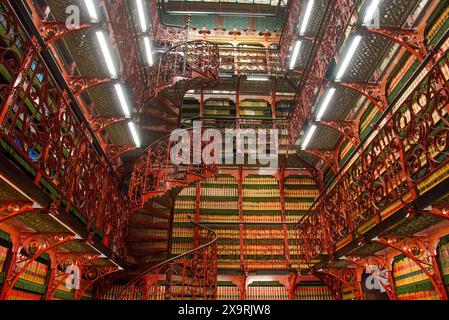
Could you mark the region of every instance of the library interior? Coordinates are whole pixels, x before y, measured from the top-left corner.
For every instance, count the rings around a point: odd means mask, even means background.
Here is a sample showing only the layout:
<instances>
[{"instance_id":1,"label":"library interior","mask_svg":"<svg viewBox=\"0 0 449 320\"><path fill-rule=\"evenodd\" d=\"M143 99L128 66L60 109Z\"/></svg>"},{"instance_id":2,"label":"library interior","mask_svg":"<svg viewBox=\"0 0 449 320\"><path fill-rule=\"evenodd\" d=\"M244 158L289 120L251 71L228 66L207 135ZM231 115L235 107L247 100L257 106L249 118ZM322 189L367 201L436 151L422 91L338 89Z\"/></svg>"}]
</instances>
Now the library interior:
<instances>
[{"instance_id":1,"label":"library interior","mask_svg":"<svg viewBox=\"0 0 449 320\"><path fill-rule=\"evenodd\" d=\"M0 300L449 300L449 43L449 0L0 0Z\"/></svg>"}]
</instances>

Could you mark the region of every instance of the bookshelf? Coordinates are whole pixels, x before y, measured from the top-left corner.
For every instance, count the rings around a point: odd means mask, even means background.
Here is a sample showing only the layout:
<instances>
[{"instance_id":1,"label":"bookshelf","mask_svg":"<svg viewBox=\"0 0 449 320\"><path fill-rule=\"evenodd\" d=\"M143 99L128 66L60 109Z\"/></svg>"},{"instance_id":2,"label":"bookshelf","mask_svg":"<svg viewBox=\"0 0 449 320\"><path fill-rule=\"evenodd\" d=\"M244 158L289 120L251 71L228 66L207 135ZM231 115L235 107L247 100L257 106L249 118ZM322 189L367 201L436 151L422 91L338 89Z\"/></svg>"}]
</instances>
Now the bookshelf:
<instances>
[{"instance_id":1,"label":"bookshelf","mask_svg":"<svg viewBox=\"0 0 449 320\"><path fill-rule=\"evenodd\" d=\"M290 112L293 106L294 102L292 101L278 101L276 104L276 118L280 119L284 119L288 118Z\"/></svg>"},{"instance_id":2,"label":"bookshelf","mask_svg":"<svg viewBox=\"0 0 449 320\"><path fill-rule=\"evenodd\" d=\"M396 293L399 300L438 300L438 296L428 278L416 264L410 259L404 255L400 255L395 257L393 265L393 275L396 289Z\"/></svg>"},{"instance_id":3,"label":"bookshelf","mask_svg":"<svg viewBox=\"0 0 449 320\"><path fill-rule=\"evenodd\" d=\"M245 100L241 101L239 105L240 113L240 118L272 118L272 114L271 105L267 101L263 100L253 99L255 100Z\"/></svg>"},{"instance_id":4,"label":"bookshelf","mask_svg":"<svg viewBox=\"0 0 449 320\"><path fill-rule=\"evenodd\" d=\"M231 282L219 281L217 284L217 300L240 300L241 298L241 293L238 287Z\"/></svg>"},{"instance_id":5,"label":"bookshelf","mask_svg":"<svg viewBox=\"0 0 449 320\"><path fill-rule=\"evenodd\" d=\"M449 291L449 237L446 237L442 239L440 244L438 248L438 255L440 266L440 270L442 275L445 280L446 287L447 287Z\"/></svg>"},{"instance_id":6,"label":"bookshelf","mask_svg":"<svg viewBox=\"0 0 449 320\"><path fill-rule=\"evenodd\" d=\"M299 286L295 288L294 297L295 300L334 300L331 290L322 282L302 282Z\"/></svg>"},{"instance_id":7,"label":"bookshelf","mask_svg":"<svg viewBox=\"0 0 449 320\"><path fill-rule=\"evenodd\" d=\"M0 272L3 271L3 266L6 259L8 253L8 249L6 247L0 246Z\"/></svg>"},{"instance_id":8,"label":"bookshelf","mask_svg":"<svg viewBox=\"0 0 449 320\"><path fill-rule=\"evenodd\" d=\"M285 287L280 283L276 281L263 281L265 282L259 281L261 282L255 282L251 284L247 287L246 294L246 300L289 300L288 293Z\"/></svg>"},{"instance_id":9,"label":"bookshelf","mask_svg":"<svg viewBox=\"0 0 449 320\"><path fill-rule=\"evenodd\" d=\"M205 101L204 106L204 117L223 118L236 118L236 107L234 103L228 99L210 99Z\"/></svg>"},{"instance_id":10,"label":"bookshelf","mask_svg":"<svg viewBox=\"0 0 449 320\"><path fill-rule=\"evenodd\" d=\"M185 98L183 101L182 111L181 116L182 114L182 119L188 119L195 118L200 116L200 103L198 100L191 98Z\"/></svg>"},{"instance_id":11,"label":"bookshelf","mask_svg":"<svg viewBox=\"0 0 449 320\"><path fill-rule=\"evenodd\" d=\"M197 211L199 222L211 228L218 234L218 270L241 270L243 265L245 270L283 270L298 266L299 248L296 242L297 234L297 229L295 224L308 209L318 195L318 190L311 177L298 175L289 176L285 181L285 196L286 218L283 217L281 198L281 185L277 179L272 176L249 175L242 179L241 188L242 206L240 211L239 202L239 184L237 179L230 175L221 174L217 177L201 182L199 193L199 206L196 208L197 190L196 183L184 189L176 198L171 255L183 253L193 248L193 229L189 222L187 214L194 216Z\"/></svg>"}]
</instances>

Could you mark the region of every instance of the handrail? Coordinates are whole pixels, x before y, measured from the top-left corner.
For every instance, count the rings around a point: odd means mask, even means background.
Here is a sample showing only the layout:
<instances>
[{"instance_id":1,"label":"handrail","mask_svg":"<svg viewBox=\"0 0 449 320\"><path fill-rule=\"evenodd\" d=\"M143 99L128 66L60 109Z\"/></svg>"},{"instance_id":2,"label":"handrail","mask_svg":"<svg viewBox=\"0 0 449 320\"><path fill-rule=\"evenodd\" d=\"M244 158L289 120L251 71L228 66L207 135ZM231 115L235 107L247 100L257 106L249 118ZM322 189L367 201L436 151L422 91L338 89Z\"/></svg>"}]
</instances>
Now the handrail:
<instances>
[{"instance_id":1,"label":"handrail","mask_svg":"<svg viewBox=\"0 0 449 320\"><path fill-rule=\"evenodd\" d=\"M443 54L438 51L448 39L449 31L442 38L395 98L367 137L357 150L358 157L348 159L343 170L332 180L331 186L321 193L309 210L298 222L298 227L303 232L302 239L305 250L309 250L308 258L313 258L324 250L329 250L332 255L336 249L331 247L358 227L396 202L403 207L413 202L418 196L417 185L447 163L446 133L449 126L448 121L441 112L441 108L446 105L449 94L448 76L443 74L440 64L449 65L447 48ZM321 214L317 216L311 212L321 206ZM419 81L411 92L407 93L417 80ZM427 71L424 77L420 77L424 71ZM398 102L402 102L398 108Z\"/></svg>"},{"instance_id":2,"label":"handrail","mask_svg":"<svg viewBox=\"0 0 449 320\"><path fill-rule=\"evenodd\" d=\"M339 171L336 173L328 183L329 186L333 186L335 181L343 175L348 168L349 164L355 161L361 154L362 148L366 147L366 143L377 131L379 127L388 115L390 115L391 111L407 92L409 88L421 73L433 59L443 45L449 38L449 30L447 30L438 43L434 46L429 54L420 65L413 73L409 80L405 83L403 87L388 106L379 118L373 125L368 133L361 142L354 150L346 160ZM314 207L327 192L329 190L324 190L311 206ZM312 210L311 209L300 219L299 223L301 223Z\"/></svg>"},{"instance_id":3,"label":"handrail","mask_svg":"<svg viewBox=\"0 0 449 320\"><path fill-rule=\"evenodd\" d=\"M135 294L134 290L137 285L141 290L146 291L139 296L148 299L148 289L152 286L157 286L157 281L161 278L157 276L165 276L165 280L168 281L167 277L173 278L174 269L170 268L171 264L179 261L182 265L182 287L189 286L184 283L187 277L186 272L187 265L190 261L188 257L193 256L195 260L201 260L201 255L204 261L208 258L209 268L200 269L200 280L203 276L203 280L209 280L212 287L213 292L212 296L207 290L206 283L204 286L204 290L203 295L199 295L200 298L211 299L215 299L216 292L216 262L217 256L216 245L218 237L214 231L200 224L193 221L192 217L188 215L189 220L192 225L199 228L204 231L206 231L209 238L207 242L192 250L164 261L141 272L126 284L119 293L119 300L129 299L133 300ZM215 277L212 282L207 278L210 274L211 270ZM171 299L170 293L165 292L165 298ZM150 275L156 276L151 279L144 279L145 277ZM169 283L165 285L167 286L173 285L173 283ZM143 279L144 284L138 284ZM164 270L164 266L168 268L168 270ZM199 276L194 273L194 277ZM200 259L195 256L199 255ZM183 294L187 294L185 291Z\"/></svg>"}]
</instances>

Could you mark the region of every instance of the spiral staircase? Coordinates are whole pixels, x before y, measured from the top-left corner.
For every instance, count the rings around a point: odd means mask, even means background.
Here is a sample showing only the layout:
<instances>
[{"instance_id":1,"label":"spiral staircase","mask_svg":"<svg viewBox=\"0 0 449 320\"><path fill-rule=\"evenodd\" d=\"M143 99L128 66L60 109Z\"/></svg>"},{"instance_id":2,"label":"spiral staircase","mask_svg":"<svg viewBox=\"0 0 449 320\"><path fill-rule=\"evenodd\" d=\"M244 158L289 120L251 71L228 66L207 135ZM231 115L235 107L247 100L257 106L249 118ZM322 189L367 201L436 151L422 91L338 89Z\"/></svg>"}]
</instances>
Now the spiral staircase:
<instances>
[{"instance_id":1,"label":"spiral staircase","mask_svg":"<svg viewBox=\"0 0 449 320\"><path fill-rule=\"evenodd\" d=\"M213 231L192 221L193 220L189 217L191 223L197 231L197 246L191 250L183 254L170 259L147 269L137 275L125 285L119 295L120 300L213 300L216 298L217 286L217 236Z\"/></svg>"},{"instance_id":2,"label":"spiral staircase","mask_svg":"<svg viewBox=\"0 0 449 320\"><path fill-rule=\"evenodd\" d=\"M161 55L147 74L147 85L144 94L142 106L138 113L138 122L141 130L145 133L142 141L144 145L149 145L169 134L174 130L178 128L180 123L180 116L183 100L186 92L192 89L203 89L210 88L217 82L219 75L219 51L218 46L206 41L190 41L175 46L170 49Z\"/></svg>"},{"instance_id":3,"label":"spiral staircase","mask_svg":"<svg viewBox=\"0 0 449 320\"><path fill-rule=\"evenodd\" d=\"M210 287L215 276L209 273L214 269L208 268L208 275L200 278L200 265L196 266L198 257L207 254L207 262L216 261L215 238L206 232L206 237L200 237L199 247L179 257L164 261L168 256L169 235L174 205L174 199L183 188L196 181L211 178L217 174L217 168L215 164L207 165L203 163L194 165L192 148L188 164L175 165L171 159L171 151L176 142L170 140L171 133L180 127L180 115L184 96L188 90L210 88L218 81L219 69L219 53L217 45L204 41L190 41L173 47L161 55L147 74L147 84L141 109L137 114L139 126L143 134L143 144L150 146L136 159L129 183L129 205L132 212L128 227L128 253L136 259L137 264L147 270L142 274L137 267L137 276L132 282L132 290L136 292L135 298L152 298L151 289L146 291L140 286L153 286L152 279L163 277L169 285L165 291L166 297L181 299L190 292L204 298L211 297L211 293L198 292L195 281L200 281L202 286ZM186 278L180 280L174 272L183 263ZM188 128L181 131L192 139L194 129ZM183 288L181 296L169 288L177 287L181 284ZM197 226L196 230L206 230Z\"/></svg>"}]
</instances>

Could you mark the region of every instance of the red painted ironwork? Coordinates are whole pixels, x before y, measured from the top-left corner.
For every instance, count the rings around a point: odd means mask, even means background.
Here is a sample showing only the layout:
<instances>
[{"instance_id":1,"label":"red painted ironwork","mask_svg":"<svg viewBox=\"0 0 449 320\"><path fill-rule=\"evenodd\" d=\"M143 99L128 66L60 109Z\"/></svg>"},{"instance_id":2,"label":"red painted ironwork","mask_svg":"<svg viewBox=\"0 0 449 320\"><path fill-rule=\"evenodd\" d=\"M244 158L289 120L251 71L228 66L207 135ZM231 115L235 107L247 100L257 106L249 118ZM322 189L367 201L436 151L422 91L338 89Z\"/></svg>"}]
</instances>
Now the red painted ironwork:
<instances>
[{"instance_id":1,"label":"red painted ironwork","mask_svg":"<svg viewBox=\"0 0 449 320\"><path fill-rule=\"evenodd\" d=\"M126 118L120 117L104 117L96 116L90 118L89 121L91 127L94 131L95 133L99 133L104 130L108 127L118 123L126 121Z\"/></svg>"},{"instance_id":2,"label":"red painted ironwork","mask_svg":"<svg viewBox=\"0 0 449 320\"><path fill-rule=\"evenodd\" d=\"M338 153L336 150L324 150L311 149L307 149L302 151L312 154L325 162L331 168L334 173L337 173L339 168Z\"/></svg>"},{"instance_id":3,"label":"red painted ironwork","mask_svg":"<svg viewBox=\"0 0 449 320\"><path fill-rule=\"evenodd\" d=\"M358 120L353 120L351 121L320 121L319 123L333 128L338 131L347 138L349 142L353 144L354 148L359 146L361 142L360 135L360 121Z\"/></svg>"},{"instance_id":4,"label":"red painted ironwork","mask_svg":"<svg viewBox=\"0 0 449 320\"><path fill-rule=\"evenodd\" d=\"M80 300L84 295L88 289L98 281L102 279L107 276L120 271L118 267L114 265L96 265L90 264L92 265L86 265L82 266L81 271L81 279L80 288L75 291L75 300Z\"/></svg>"},{"instance_id":5,"label":"red painted ironwork","mask_svg":"<svg viewBox=\"0 0 449 320\"><path fill-rule=\"evenodd\" d=\"M325 274L330 276L334 278L344 285L348 287L352 292L355 299L359 300L363 300L363 295L360 291L359 287L357 283L357 274L355 268L343 268L341 269L323 269L316 271L319 273Z\"/></svg>"},{"instance_id":6,"label":"red painted ironwork","mask_svg":"<svg viewBox=\"0 0 449 320\"><path fill-rule=\"evenodd\" d=\"M33 204L30 202L22 202L16 201L14 202L0 202L0 223L2 223L11 218L27 213L32 212L39 209L33 208Z\"/></svg>"},{"instance_id":7,"label":"red painted ironwork","mask_svg":"<svg viewBox=\"0 0 449 320\"><path fill-rule=\"evenodd\" d=\"M155 197L159 197L174 188L187 186L193 182L215 176L217 172L217 168L215 164L207 165L203 163L195 165L194 156L194 152L190 152L188 164L174 165L171 159L171 152L173 147L178 144L178 141L171 141L170 135L149 146L146 150L136 161L129 185L129 194L131 210L136 210L143 207L146 202ZM193 142L193 129L183 130L190 138ZM205 145L203 144L201 148L201 155Z\"/></svg>"},{"instance_id":8,"label":"red painted ironwork","mask_svg":"<svg viewBox=\"0 0 449 320\"><path fill-rule=\"evenodd\" d=\"M78 77L72 76L71 78L70 76L68 83L75 97L76 97L89 90L95 87L109 82L113 80L110 78L96 78L82 77Z\"/></svg>"},{"instance_id":9,"label":"red painted ironwork","mask_svg":"<svg viewBox=\"0 0 449 320\"><path fill-rule=\"evenodd\" d=\"M402 46L420 61L423 61L426 56L427 56L428 52L424 42L425 36L424 32L425 24L421 24L420 28L414 29L389 28L385 27L379 28L364 28L367 32L371 33L385 37L394 42Z\"/></svg>"},{"instance_id":10,"label":"red painted ironwork","mask_svg":"<svg viewBox=\"0 0 449 320\"><path fill-rule=\"evenodd\" d=\"M325 23L323 37L317 40L313 54L313 61L311 67L306 73L303 80L303 85L300 86L300 90L297 94L295 100L296 103L290 117L290 122L289 137L292 144L297 140L298 136L304 125L310 118L312 108L315 102L317 93L321 91L328 68L337 51L337 46L339 41L342 37L349 23L355 9L357 2L356 0L336 0L329 2L329 17Z\"/></svg>"},{"instance_id":11,"label":"red painted ironwork","mask_svg":"<svg viewBox=\"0 0 449 320\"><path fill-rule=\"evenodd\" d=\"M386 81L379 83L366 83L344 82L338 82L337 84L344 87L352 89L360 93L366 97L378 108L380 112L384 112L388 105L387 97L386 92Z\"/></svg>"},{"instance_id":12,"label":"red painted ironwork","mask_svg":"<svg viewBox=\"0 0 449 320\"><path fill-rule=\"evenodd\" d=\"M297 0L290 0L285 11L287 16L286 16L282 33L279 46L279 53L280 59L281 69L285 69L286 61L289 51L295 36L296 31L298 27L298 23L301 9L303 1Z\"/></svg>"},{"instance_id":13,"label":"red painted ironwork","mask_svg":"<svg viewBox=\"0 0 449 320\"><path fill-rule=\"evenodd\" d=\"M159 1L148 1L150 13L152 28L152 32L154 40L159 47L163 48L168 49L181 43L188 41L188 28L171 26L168 26L162 23L159 12Z\"/></svg>"},{"instance_id":14,"label":"red painted ironwork","mask_svg":"<svg viewBox=\"0 0 449 320\"><path fill-rule=\"evenodd\" d=\"M377 238L372 240L372 241L392 248L402 253L415 262L421 270L429 279L439 296L440 300L448 300L448 296L446 290L444 281L439 269L436 257L436 252L432 252L432 250L429 246L429 242L427 239L418 237L400 238L390 237L388 238Z\"/></svg>"},{"instance_id":15,"label":"red painted ironwork","mask_svg":"<svg viewBox=\"0 0 449 320\"><path fill-rule=\"evenodd\" d=\"M217 289L217 236L213 231L202 226L196 223L189 217L192 224L198 227L198 235L199 247L182 255L172 258L141 273L129 282L121 292L119 297L123 300L215 300ZM165 288L163 296L159 294L159 289L161 285L160 280Z\"/></svg>"},{"instance_id":16,"label":"red painted ironwork","mask_svg":"<svg viewBox=\"0 0 449 320\"><path fill-rule=\"evenodd\" d=\"M449 76L442 71L449 65L447 49L439 60L423 71L425 75L412 89L396 108L384 119L382 127L372 133L372 137L353 161L348 163L331 187L323 192L312 209L321 208L318 218L312 210L300 223L302 244L309 252L304 253L307 260L326 252L332 254L336 243L357 231L358 227L375 217L379 223L380 213L396 202L397 205L390 214L412 202L417 196L416 186L449 162L447 155L449 147L449 123L444 115L449 103ZM317 239L321 240L317 246Z\"/></svg>"},{"instance_id":17,"label":"red painted ironwork","mask_svg":"<svg viewBox=\"0 0 449 320\"><path fill-rule=\"evenodd\" d=\"M89 263L101 258L99 254L85 253L77 253L73 252L71 253L54 253L50 254L51 266L48 284L46 286L46 290L44 298L46 300L53 300L55 294L57 290L60 286L64 284L71 274L67 272L67 267L72 266L76 266L80 268Z\"/></svg>"},{"instance_id":18,"label":"red painted ironwork","mask_svg":"<svg viewBox=\"0 0 449 320\"><path fill-rule=\"evenodd\" d=\"M374 255L370 255L362 258L360 257L351 257L341 258L340 260L349 262L358 266L363 270L373 266L377 267L379 271L384 270L388 272L391 267L389 268L384 259L378 256ZM389 281L391 281L390 277L386 278L381 277L378 273L376 273L374 269L371 269L371 273L378 281L387 294L390 300L397 300L394 285Z\"/></svg>"},{"instance_id":19,"label":"red painted ironwork","mask_svg":"<svg viewBox=\"0 0 449 320\"><path fill-rule=\"evenodd\" d=\"M88 29L94 26L91 24L83 24L75 28L68 27L67 22L51 22L43 21L38 24L39 31L43 38L46 43L50 44L68 35L78 31Z\"/></svg>"},{"instance_id":20,"label":"red painted ironwork","mask_svg":"<svg viewBox=\"0 0 449 320\"><path fill-rule=\"evenodd\" d=\"M118 158L124 154L129 152L134 151L138 148L135 146L124 145L110 144L111 145L106 145L106 151L110 159L113 160L117 158Z\"/></svg>"},{"instance_id":21,"label":"red painted ironwork","mask_svg":"<svg viewBox=\"0 0 449 320\"><path fill-rule=\"evenodd\" d=\"M43 254L65 243L66 243L78 240L73 234L69 233L20 233L16 242L15 240L12 259L7 271L0 296L0 300L6 300L9 296L13 287L14 287L21 275L31 263Z\"/></svg>"},{"instance_id":22,"label":"red painted ironwork","mask_svg":"<svg viewBox=\"0 0 449 320\"><path fill-rule=\"evenodd\" d=\"M124 233L128 214L125 199L120 192L120 183L114 175L105 158L100 155L92 143L93 138L88 132L88 124L78 118L71 108L67 93L60 88L38 52L40 48L24 32L8 1L2 0L0 13L6 32L1 34L0 62L12 78L9 84L1 88L3 98L0 107L0 137L36 172L35 183L39 185L44 180L67 201L67 209L74 208L88 221L88 228L93 227L104 234L104 243L113 248L114 254L124 255Z\"/></svg>"}]
</instances>

